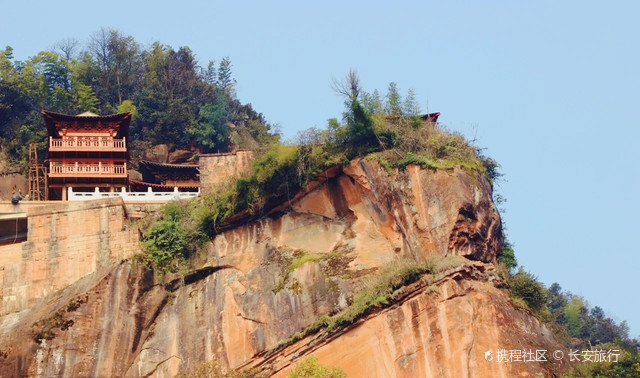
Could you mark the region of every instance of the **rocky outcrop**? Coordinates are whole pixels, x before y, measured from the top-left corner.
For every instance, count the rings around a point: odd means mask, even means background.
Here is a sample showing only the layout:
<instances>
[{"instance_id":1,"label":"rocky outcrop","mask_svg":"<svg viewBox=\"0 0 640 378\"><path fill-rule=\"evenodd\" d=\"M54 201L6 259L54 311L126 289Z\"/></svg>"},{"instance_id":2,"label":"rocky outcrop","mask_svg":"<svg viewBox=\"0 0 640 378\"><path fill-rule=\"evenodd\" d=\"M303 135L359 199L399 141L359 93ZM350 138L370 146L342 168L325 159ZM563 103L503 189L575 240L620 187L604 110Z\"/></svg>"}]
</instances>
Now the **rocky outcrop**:
<instances>
[{"instance_id":1,"label":"rocky outcrop","mask_svg":"<svg viewBox=\"0 0 640 378\"><path fill-rule=\"evenodd\" d=\"M80 376L168 376L196 370L203 362L215 359L230 368L256 366L271 373L285 374L300 357L313 352L325 364L343 367L349 374L370 361L372 375L429 376L462 376L466 373L486 372L488 376L513 373L513 368L484 364L481 358L486 349L507 348L526 341L522 347L555 346L547 330L526 312L514 308L507 296L494 287L490 264L495 260L501 237L500 219L491 199L491 187L483 176L457 168L449 171L425 170L413 165L401 172L388 172L373 161L357 160L347 167L328 171L298 194L272 206L259 217L249 214L235 216L192 262L194 269L158 278L130 260L73 285L16 318L0 318L0 371L3 375ZM332 335L318 334L278 352L266 353L320 317L347 307L357 287L384 266L403 259L427 261L430 255L460 255L478 262L462 265L458 270L446 272L431 285L415 284L389 308L372 312L369 317ZM548 374L550 368L536 365L526 372Z\"/></svg>"},{"instance_id":2,"label":"rocky outcrop","mask_svg":"<svg viewBox=\"0 0 640 378\"><path fill-rule=\"evenodd\" d=\"M164 144L158 144L142 150L142 154L141 155L140 160L145 160L157 162L162 163L166 163L169 158L169 149L168 145Z\"/></svg>"},{"instance_id":3,"label":"rocky outcrop","mask_svg":"<svg viewBox=\"0 0 640 378\"><path fill-rule=\"evenodd\" d=\"M500 280L495 277L492 266L480 263L471 263L457 266L441 274L431 283L418 282L405 288L398 294L393 306L376 312L356 323L330 333L323 332L306 338L277 352L260 355L248 361L243 367L264 371L276 377L286 377L299 361L313 354L326 366L340 366L349 377L485 377L550 376L567 368L567 361L552 359L552 351L563 349L547 328L526 311L514 307L507 295L493 285ZM547 363L515 362L508 363L498 361L497 354L499 349L506 350L546 351Z\"/></svg>"},{"instance_id":4,"label":"rocky outcrop","mask_svg":"<svg viewBox=\"0 0 640 378\"><path fill-rule=\"evenodd\" d=\"M183 164L194 158L195 152L193 151L177 149L169 153L168 158L168 163L173 164Z\"/></svg>"},{"instance_id":5,"label":"rocky outcrop","mask_svg":"<svg viewBox=\"0 0 640 378\"><path fill-rule=\"evenodd\" d=\"M146 160L160 163L181 164L193 159L194 155L194 151L178 149L170 149L168 145L164 144L157 144L159 145L154 145L142 150L141 153L140 160Z\"/></svg>"}]
</instances>

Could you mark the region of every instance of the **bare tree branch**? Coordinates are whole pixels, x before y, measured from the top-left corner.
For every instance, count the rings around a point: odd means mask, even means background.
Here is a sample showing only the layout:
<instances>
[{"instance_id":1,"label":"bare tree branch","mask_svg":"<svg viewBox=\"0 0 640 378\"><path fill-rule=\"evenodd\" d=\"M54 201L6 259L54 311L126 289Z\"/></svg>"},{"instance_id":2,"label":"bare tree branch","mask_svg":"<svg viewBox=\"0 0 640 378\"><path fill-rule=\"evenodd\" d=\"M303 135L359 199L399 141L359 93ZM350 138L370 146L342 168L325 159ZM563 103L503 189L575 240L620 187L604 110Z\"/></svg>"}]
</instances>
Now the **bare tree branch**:
<instances>
[{"instance_id":1,"label":"bare tree branch","mask_svg":"<svg viewBox=\"0 0 640 378\"><path fill-rule=\"evenodd\" d=\"M352 100L357 98L361 90L359 75L358 74L356 69L350 68L349 72L345 76L341 81L333 77L331 87L337 94L342 95Z\"/></svg>"},{"instance_id":2,"label":"bare tree branch","mask_svg":"<svg viewBox=\"0 0 640 378\"><path fill-rule=\"evenodd\" d=\"M58 41L54 46L53 50L60 53L58 54L64 57L64 58L68 60L74 57L76 51L79 47L80 44L78 40L74 38L69 38Z\"/></svg>"}]
</instances>

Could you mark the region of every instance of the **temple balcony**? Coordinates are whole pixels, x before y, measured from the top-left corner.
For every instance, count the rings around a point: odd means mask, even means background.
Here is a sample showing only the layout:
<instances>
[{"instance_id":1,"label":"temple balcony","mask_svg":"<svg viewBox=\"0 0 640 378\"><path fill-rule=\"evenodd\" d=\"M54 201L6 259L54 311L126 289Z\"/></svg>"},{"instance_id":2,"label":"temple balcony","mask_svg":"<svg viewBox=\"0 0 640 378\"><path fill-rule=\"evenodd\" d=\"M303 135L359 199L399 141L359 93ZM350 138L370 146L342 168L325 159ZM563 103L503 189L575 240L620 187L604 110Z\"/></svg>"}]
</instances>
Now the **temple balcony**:
<instances>
[{"instance_id":1,"label":"temple balcony","mask_svg":"<svg viewBox=\"0 0 640 378\"><path fill-rule=\"evenodd\" d=\"M50 162L49 171L49 177L55 178L58 177L62 178L67 177L85 177L108 178L127 178L127 167L126 163L123 165L101 164L103 163L93 164L82 164L78 163L72 164L63 164Z\"/></svg>"},{"instance_id":2,"label":"temple balcony","mask_svg":"<svg viewBox=\"0 0 640 378\"><path fill-rule=\"evenodd\" d=\"M109 137L69 137L60 139L49 137L49 151L53 152L58 151L97 151L120 152L126 152L126 138L116 139Z\"/></svg>"}]
</instances>

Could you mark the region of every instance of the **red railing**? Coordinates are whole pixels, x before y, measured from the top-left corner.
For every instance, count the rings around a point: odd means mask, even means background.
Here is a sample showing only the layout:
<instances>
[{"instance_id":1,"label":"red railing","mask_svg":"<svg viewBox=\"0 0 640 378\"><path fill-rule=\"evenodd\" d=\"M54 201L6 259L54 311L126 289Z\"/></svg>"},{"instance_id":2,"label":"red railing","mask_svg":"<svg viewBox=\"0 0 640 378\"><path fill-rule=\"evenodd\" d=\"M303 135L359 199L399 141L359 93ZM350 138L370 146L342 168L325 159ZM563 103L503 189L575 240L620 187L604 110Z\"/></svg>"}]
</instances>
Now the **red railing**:
<instances>
[{"instance_id":1,"label":"red railing","mask_svg":"<svg viewBox=\"0 0 640 378\"><path fill-rule=\"evenodd\" d=\"M49 177L65 177L69 176L92 177L127 177L127 169L126 162L124 165L98 164L81 164L77 163L73 164L63 164L50 162Z\"/></svg>"},{"instance_id":2,"label":"red railing","mask_svg":"<svg viewBox=\"0 0 640 378\"><path fill-rule=\"evenodd\" d=\"M116 139L109 137L68 137L60 139L55 139L50 137L49 151L66 151L89 150L121 151L126 151L126 138L120 139Z\"/></svg>"}]
</instances>

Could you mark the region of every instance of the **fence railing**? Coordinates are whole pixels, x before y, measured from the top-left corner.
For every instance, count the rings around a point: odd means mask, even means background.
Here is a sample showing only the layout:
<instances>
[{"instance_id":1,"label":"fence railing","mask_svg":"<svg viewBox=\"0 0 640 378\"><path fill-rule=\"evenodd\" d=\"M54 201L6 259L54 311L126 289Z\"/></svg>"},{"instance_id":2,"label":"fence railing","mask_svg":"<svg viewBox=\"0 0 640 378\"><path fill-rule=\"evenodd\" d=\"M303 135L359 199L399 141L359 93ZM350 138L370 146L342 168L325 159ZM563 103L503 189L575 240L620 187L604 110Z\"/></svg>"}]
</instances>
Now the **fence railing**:
<instances>
[{"instance_id":1,"label":"fence railing","mask_svg":"<svg viewBox=\"0 0 640 378\"><path fill-rule=\"evenodd\" d=\"M78 163L72 164L62 164L54 162L50 162L49 171L49 176L52 177L77 176L88 177L127 177L127 164L122 165L104 164L100 163L96 164L82 164Z\"/></svg>"},{"instance_id":2,"label":"fence railing","mask_svg":"<svg viewBox=\"0 0 640 378\"><path fill-rule=\"evenodd\" d=\"M75 151L79 150L104 151L126 151L126 138L120 139L116 139L109 137L67 137L60 139L50 137L49 151Z\"/></svg>"},{"instance_id":3,"label":"fence railing","mask_svg":"<svg viewBox=\"0 0 640 378\"><path fill-rule=\"evenodd\" d=\"M148 188L147 192L127 192L123 187L121 191L109 192L101 192L96 187L94 192L74 192L72 187L69 187L67 193L67 199L70 201L85 201L105 198L122 197L125 203L136 202L167 202L177 200L191 199L197 197L201 192L180 192L176 186L172 192L153 192L152 188Z\"/></svg>"}]
</instances>

